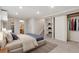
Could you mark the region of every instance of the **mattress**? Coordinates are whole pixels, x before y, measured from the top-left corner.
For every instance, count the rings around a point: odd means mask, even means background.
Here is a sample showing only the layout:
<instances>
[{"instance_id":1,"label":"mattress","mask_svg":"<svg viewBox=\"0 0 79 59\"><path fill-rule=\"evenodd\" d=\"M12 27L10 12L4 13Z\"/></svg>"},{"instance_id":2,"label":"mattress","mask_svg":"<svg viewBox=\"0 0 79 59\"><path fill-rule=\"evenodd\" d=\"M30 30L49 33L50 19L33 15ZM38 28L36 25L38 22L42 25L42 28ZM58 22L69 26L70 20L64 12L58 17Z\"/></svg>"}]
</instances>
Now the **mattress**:
<instances>
[{"instance_id":1,"label":"mattress","mask_svg":"<svg viewBox=\"0 0 79 59\"><path fill-rule=\"evenodd\" d=\"M37 42L38 41L44 40L44 37L42 35L38 35L30 33L27 33L27 35L29 35L35 38Z\"/></svg>"}]
</instances>

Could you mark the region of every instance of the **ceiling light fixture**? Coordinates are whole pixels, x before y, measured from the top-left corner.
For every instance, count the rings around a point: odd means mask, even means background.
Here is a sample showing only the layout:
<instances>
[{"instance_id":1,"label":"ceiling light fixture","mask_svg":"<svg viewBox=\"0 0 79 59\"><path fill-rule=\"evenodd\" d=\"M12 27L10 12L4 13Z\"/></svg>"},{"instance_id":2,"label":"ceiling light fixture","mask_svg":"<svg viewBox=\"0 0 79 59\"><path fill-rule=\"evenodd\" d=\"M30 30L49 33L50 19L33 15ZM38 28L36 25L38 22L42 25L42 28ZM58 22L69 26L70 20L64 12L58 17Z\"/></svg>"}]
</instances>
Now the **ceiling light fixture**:
<instances>
[{"instance_id":1,"label":"ceiling light fixture","mask_svg":"<svg viewBox=\"0 0 79 59\"><path fill-rule=\"evenodd\" d=\"M23 9L22 5L21 7L20 5L19 9Z\"/></svg>"},{"instance_id":2,"label":"ceiling light fixture","mask_svg":"<svg viewBox=\"0 0 79 59\"><path fill-rule=\"evenodd\" d=\"M16 15L18 15L18 12L16 12Z\"/></svg>"},{"instance_id":3,"label":"ceiling light fixture","mask_svg":"<svg viewBox=\"0 0 79 59\"><path fill-rule=\"evenodd\" d=\"M52 8L54 8L54 6L49 6Z\"/></svg>"},{"instance_id":4,"label":"ceiling light fixture","mask_svg":"<svg viewBox=\"0 0 79 59\"><path fill-rule=\"evenodd\" d=\"M39 10L38 12L37 10L36 14L40 14Z\"/></svg>"},{"instance_id":5,"label":"ceiling light fixture","mask_svg":"<svg viewBox=\"0 0 79 59\"><path fill-rule=\"evenodd\" d=\"M23 23L25 21L23 20L19 20L19 22Z\"/></svg>"}]
</instances>

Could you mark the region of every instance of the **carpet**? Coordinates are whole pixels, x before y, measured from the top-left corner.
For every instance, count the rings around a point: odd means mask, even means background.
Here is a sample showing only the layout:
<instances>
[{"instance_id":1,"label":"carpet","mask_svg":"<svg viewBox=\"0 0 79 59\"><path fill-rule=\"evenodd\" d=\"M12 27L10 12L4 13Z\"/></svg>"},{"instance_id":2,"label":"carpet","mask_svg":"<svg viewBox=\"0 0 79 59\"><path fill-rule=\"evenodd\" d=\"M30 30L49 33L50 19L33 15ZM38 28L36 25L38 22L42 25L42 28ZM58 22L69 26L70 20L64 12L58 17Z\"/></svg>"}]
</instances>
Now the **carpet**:
<instances>
[{"instance_id":1,"label":"carpet","mask_svg":"<svg viewBox=\"0 0 79 59\"><path fill-rule=\"evenodd\" d=\"M52 43L48 42L45 42L47 43L34 49L26 53L47 53L51 51L52 50L57 47L57 44Z\"/></svg>"}]
</instances>

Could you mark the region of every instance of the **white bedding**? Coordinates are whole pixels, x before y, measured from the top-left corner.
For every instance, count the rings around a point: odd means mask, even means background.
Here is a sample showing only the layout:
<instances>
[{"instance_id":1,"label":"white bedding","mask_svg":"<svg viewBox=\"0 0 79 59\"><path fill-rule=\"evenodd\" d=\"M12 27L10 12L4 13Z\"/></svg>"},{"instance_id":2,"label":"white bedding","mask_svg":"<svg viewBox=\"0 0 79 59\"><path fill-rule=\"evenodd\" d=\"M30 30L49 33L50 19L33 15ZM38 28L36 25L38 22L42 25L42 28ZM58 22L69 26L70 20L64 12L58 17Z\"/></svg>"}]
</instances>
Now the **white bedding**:
<instances>
[{"instance_id":1,"label":"white bedding","mask_svg":"<svg viewBox=\"0 0 79 59\"><path fill-rule=\"evenodd\" d=\"M36 40L34 39L36 38L30 37L32 36L22 34L18 34L18 36L22 42L23 46L23 52L25 52L38 46L38 44Z\"/></svg>"}]
</instances>

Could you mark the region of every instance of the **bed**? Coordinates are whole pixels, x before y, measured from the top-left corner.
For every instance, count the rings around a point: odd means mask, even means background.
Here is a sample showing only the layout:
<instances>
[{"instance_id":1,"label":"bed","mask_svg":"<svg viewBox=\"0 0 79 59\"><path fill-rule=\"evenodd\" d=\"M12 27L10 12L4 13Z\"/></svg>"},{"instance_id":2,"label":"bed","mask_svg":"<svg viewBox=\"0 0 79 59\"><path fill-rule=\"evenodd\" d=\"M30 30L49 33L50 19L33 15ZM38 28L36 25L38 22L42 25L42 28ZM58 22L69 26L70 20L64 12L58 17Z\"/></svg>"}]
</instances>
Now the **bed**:
<instances>
[{"instance_id":1,"label":"bed","mask_svg":"<svg viewBox=\"0 0 79 59\"><path fill-rule=\"evenodd\" d=\"M6 31L5 32L1 32L2 35L0 36L2 37L0 42L2 42L0 44L1 48L7 48L8 52L11 53L16 53L19 52L17 53L24 52L25 52L35 48L44 44L45 44L45 41L43 36L29 33L25 34L17 34Z\"/></svg>"},{"instance_id":2,"label":"bed","mask_svg":"<svg viewBox=\"0 0 79 59\"><path fill-rule=\"evenodd\" d=\"M31 36L36 39L37 42L39 46L40 46L46 43L44 37L45 36L35 34L29 33L26 34L30 36Z\"/></svg>"},{"instance_id":3,"label":"bed","mask_svg":"<svg viewBox=\"0 0 79 59\"><path fill-rule=\"evenodd\" d=\"M29 35L35 38L37 42L38 41L44 40L44 36L40 35L33 34L31 33L27 33L27 35Z\"/></svg>"},{"instance_id":4,"label":"bed","mask_svg":"<svg viewBox=\"0 0 79 59\"><path fill-rule=\"evenodd\" d=\"M47 42L45 41L43 36L30 33L26 33L28 34L18 34L19 39L22 41L23 48L23 52L28 51L32 49L36 48L45 44Z\"/></svg>"}]
</instances>

